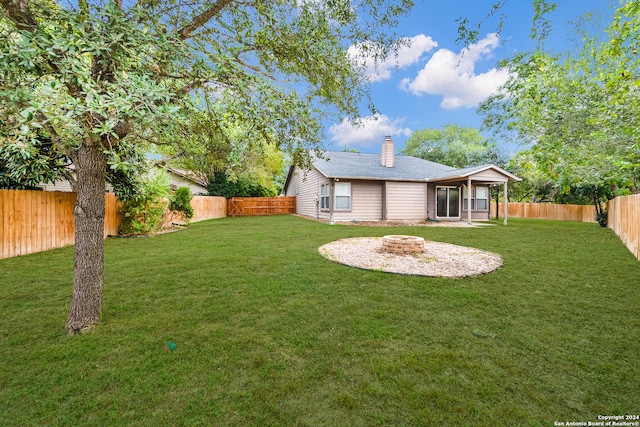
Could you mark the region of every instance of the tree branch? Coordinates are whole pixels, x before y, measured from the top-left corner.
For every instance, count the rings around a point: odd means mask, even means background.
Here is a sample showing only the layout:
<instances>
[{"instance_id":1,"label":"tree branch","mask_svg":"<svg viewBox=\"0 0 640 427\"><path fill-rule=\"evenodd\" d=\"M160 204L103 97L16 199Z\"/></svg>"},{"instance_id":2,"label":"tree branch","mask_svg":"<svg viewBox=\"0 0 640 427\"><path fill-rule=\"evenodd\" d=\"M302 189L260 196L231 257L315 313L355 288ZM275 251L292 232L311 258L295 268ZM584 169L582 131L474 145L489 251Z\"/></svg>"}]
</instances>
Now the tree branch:
<instances>
[{"instance_id":1,"label":"tree branch","mask_svg":"<svg viewBox=\"0 0 640 427\"><path fill-rule=\"evenodd\" d=\"M16 26L20 30L31 30L37 27L37 22L31 11L29 0L0 0L0 6L6 11L6 15Z\"/></svg>"},{"instance_id":2,"label":"tree branch","mask_svg":"<svg viewBox=\"0 0 640 427\"><path fill-rule=\"evenodd\" d=\"M207 9L200 14L193 18L191 22L178 31L179 37L183 40L190 38L193 31L203 26L222 11L223 8L227 6L233 2L233 0L217 0L213 5L213 6Z\"/></svg>"}]
</instances>

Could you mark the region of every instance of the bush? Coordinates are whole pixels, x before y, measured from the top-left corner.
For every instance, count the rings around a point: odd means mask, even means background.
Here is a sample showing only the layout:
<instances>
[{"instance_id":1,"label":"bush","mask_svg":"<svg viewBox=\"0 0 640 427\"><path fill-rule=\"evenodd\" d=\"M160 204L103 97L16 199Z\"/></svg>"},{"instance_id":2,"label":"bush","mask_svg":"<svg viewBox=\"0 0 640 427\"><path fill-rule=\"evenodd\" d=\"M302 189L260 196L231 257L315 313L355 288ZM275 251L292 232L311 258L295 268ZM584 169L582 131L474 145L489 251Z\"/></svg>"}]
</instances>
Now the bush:
<instances>
[{"instance_id":1,"label":"bush","mask_svg":"<svg viewBox=\"0 0 640 427\"><path fill-rule=\"evenodd\" d=\"M608 223L608 212L605 210L598 210L600 211L596 211L595 218L598 224L602 227L607 227Z\"/></svg>"},{"instance_id":2,"label":"bush","mask_svg":"<svg viewBox=\"0 0 640 427\"><path fill-rule=\"evenodd\" d=\"M230 180L225 172L215 172L214 174L210 179L208 185L208 194L211 196L219 196L227 198L238 197L269 197L276 196L275 192L270 190L259 183L240 179L234 180Z\"/></svg>"},{"instance_id":3,"label":"bush","mask_svg":"<svg viewBox=\"0 0 640 427\"><path fill-rule=\"evenodd\" d=\"M164 173L159 173L154 176L140 181L136 192L128 199L124 201L122 211L125 217L120 231L124 234L149 234L155 231L162 225L162 221L167 205L166 197L168 193L169 185L168 176Z\"/></svg>"},{"instance_id":4,"label":"bush","mask_svg":"<svg viewBox=\"0 0 640 427\"><path fill-rule=\"evenodd\" d=\"M179 187L175 193L170 199L169 206L169 210L177 212L183 214L186 219L191 219L194 214L193 208L190 203L192 198L191 190L187 187Z\"/></svg>"}]
</instances>

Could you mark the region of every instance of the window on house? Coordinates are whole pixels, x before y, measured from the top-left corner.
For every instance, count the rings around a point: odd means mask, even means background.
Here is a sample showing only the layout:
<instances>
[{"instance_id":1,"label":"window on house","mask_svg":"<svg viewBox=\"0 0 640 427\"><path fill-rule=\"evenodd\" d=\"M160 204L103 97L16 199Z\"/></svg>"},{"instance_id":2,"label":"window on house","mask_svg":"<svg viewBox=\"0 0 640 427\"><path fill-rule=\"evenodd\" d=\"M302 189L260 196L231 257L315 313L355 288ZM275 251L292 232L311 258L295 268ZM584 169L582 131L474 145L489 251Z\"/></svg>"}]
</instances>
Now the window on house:
<instances>
[{"instance_id":1,"label":"window on house","mask_svg":"<svg viewBox=\"0 0 640 427\"><path fill-rule=\"evenodd\" d=\"M473 187L471 193L471 210L488 210L488 187ZM468 189L465 185L463 193L463 205L465 210L468 210L469 203L468 205L469 194Z\"/></svg>"},{"instance_id":2,"label":"window on house","mask_svg":"<svg viewBox=\"0 0 640 427\"><path fill-rule=\"evenodd\" d=\"M322 186L321 184L320 199L320 206L322 210L328 210L329 208L330 188L329 184L323 184Z\"/></svg>"},{"instance_id":3,"label":"window on house","mask_svg":"<svg viewBox=\"0 0 640 427\"><path fill-rule=\"evenodd\" d=\"M489 193L487 187L475 187L475 206L476 210L488 210L488 201Z\"/></svg>"},{"instance_id":4,"label":"window on house","mask_svg":"<svg viewBox=\"0 0 640 427\"><path fill-rule=\"evenodd\" d=\"M468 210L469 202L468 204L469 196L469 189L466 185L463 188L463 208L464 210ZM473 195L472 194L471 206L471 210L475 209L475 204L473 199Z\"/></svg>"},{"instance_id":5,"label":"window on house","mask_svg":"<svg viewBox=\"0 0 640 427\"><path fill-rule=\"evenodd\" d=\"M335 184L335 210L351 210L351 190L350 183L341 183L339 182Z\"/></svg>"}]
</instances>

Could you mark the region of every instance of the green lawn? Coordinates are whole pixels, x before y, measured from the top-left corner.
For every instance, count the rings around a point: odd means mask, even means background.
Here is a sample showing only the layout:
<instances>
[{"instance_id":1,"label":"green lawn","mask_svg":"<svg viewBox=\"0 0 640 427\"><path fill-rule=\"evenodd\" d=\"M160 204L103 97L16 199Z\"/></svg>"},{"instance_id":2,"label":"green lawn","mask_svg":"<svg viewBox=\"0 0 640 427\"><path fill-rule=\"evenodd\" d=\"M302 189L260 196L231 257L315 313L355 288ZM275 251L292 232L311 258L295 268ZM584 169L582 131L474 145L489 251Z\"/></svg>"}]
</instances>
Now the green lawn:
<instances>
[{"instance_id":1,"label":"green lawn","mask_svg":"<svg viewBox=\"0 0 640 427\"><path fill-rule=\"evenodd\" d=\"M95 331L79 336L67 336L63 328L72 291L73 248L67 248L0 261L0 425L78 426L83 425L375 426L400 425L553 425L554 421L597 421L597 416L640 413L640 264L610 230L589 224L511 219L509 226L468 228L331 226L290 216L249 218L229 218L193 224L189 230L143 239L110 239L105 242L105 287L102 323ZM496 272L474 278L454 279L403 276L356 269L328 262L317 253L318 246L342 237L407 234L494 251L503 255L504 266ZM162 350L168 339L178 344L174 353Z\"/></svg>"}]
</instances>

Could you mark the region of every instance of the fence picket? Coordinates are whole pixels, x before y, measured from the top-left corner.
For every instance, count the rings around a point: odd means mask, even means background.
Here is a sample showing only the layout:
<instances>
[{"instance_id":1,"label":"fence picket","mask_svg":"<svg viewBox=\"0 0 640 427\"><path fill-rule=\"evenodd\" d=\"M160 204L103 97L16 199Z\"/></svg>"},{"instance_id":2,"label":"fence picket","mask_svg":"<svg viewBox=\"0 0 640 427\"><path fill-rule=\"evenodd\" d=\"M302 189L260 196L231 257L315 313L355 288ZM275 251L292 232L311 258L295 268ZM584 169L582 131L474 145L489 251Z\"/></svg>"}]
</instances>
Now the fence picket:
<instances>
[{"instance_id":1,"label":"fence picket","mask_svg":"<svg viewBox=\"0 0 640 427\"><path fill-rule=\"evenodd\" d=\"M640 194L618 197L608 202L608 227L612 229L634 256L640 260Z\"/></svg>"},{"instance_id":2,"label":"fence picket","mask_svg":"<svg viewBox=\"0 0 640 427\"><path fill-rule=\"evenodd\" d=\"M77 193L20 190L0 190L0 259L43 251L74 244L75 228L73 212ZM191 222L226 217L227 203L225 197L193 196L194 217ZM104 236L117 235L123 219L119 203L113 193L105 193L105 213Z\"/></svg>"},{"instance_id":3,"label":"fence picket","mask_svg":"<svg viewBox=\"0 0 640 427\"><path fill-rule=\"evenodd\" d=\"M594 206L590 205L545 204L537 203L528 203L508 202L508 217L539 219L544 219L583 222L595 222L595 211ZM495 202L491 204L492 210L492 216L495 216ZM503 210L503 204L499 203L499 211L502 216Z\"/></svg>"},{"instance_id":4,"label":"fence picket","mask_svg":"<svg viewBox=\"0 0 640 427\"><path fill-rule=\"evenodd\" d=\"M296 200L295 196L289 196L287 197L253 197L241 198L235 197L229 200L229 207L228 216L260 216L271 215L292 214L296 214Z\"/></svg>"}]
</instances>

